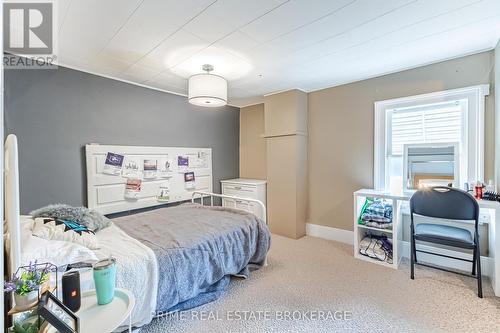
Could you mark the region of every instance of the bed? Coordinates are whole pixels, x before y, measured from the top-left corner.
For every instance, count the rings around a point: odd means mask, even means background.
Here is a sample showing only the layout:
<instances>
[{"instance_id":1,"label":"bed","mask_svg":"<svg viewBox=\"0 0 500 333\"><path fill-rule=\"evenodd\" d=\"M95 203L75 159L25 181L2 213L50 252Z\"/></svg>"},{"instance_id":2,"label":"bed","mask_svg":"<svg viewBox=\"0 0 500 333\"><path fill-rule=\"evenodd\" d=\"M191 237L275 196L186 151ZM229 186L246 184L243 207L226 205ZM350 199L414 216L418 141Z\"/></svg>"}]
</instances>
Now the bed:
<instances>
[{"instance_id":1,"label":"bed","mask_svg":"<svg viewBox=\"0 0 500 333\"><path fill-rule=\"evenodd\" d=\"M59 266L78 261L94 261L111 256L117 258L117 287L129 289L136 297L136 305L132 314L132 324L137 327L149 323L153 318L167 313L189 309L212 301L223 295L232 276L247 278L251 270L264 266L270 245L270 235L265 220L261 220L248 211L214 206L214 197L246 202L250 210L251 205L261 205L265 211L264 204L256 200L220 195L202 191L190 191L191 202L172 207L164 207L113 218L110 226L95 234L101 247L96 251L73 243L43 240L31 235L31 227L33 220L29 217L20 218L19 211L17 158L17 143L14 137L6 141L6 157L9 156L6 184L6 194L8 230L9 266L10 270L35 259L42 261L48 260ZM87 272L82 275L82 290L94 288L91 273ZM126 211L128 207L125 202L113 209Z\"/></svg>"}]
</instances>

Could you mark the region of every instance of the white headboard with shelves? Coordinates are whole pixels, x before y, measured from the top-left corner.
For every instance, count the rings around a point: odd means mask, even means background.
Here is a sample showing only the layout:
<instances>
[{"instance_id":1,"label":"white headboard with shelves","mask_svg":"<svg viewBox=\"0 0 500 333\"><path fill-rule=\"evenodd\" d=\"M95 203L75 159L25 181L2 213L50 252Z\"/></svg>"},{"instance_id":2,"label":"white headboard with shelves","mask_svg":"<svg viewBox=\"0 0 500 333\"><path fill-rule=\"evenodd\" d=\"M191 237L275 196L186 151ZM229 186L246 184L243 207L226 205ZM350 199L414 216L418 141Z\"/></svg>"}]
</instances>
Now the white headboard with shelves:
<instances>
[{"instance_id":1,"label":"white headboard with shelves","mask_svg":"<svg viewBox=\"0 0 500 333\"><path fill-rule=\"evenodd\" d=\"M89 144L86 148L87 186L87 203L89 208L94 209L104 214L108 214L149 207L170 203L190 200L194 191L212 192L213 183L212 172L212 152L210 148L149 147L133 146L124 146ZM124 165L129 160L139 161L139 173L143 183L136 199L126 199L125 192L127 178L122 175L113 175L102 173L107 153L113 153L125 156ZM158 162L158 171L155 177L143 178L143 160L152 160ZM169 200L165 201L158 200L159 188L166 185L169 190ZM194 186L188 189L184 178L185 172L194 172L195 179ZM178 166L178 156L189 158L189 166ZM171 172L160 172L162 168L159 164L169 161Z\"/></svg>"}]
</instances>

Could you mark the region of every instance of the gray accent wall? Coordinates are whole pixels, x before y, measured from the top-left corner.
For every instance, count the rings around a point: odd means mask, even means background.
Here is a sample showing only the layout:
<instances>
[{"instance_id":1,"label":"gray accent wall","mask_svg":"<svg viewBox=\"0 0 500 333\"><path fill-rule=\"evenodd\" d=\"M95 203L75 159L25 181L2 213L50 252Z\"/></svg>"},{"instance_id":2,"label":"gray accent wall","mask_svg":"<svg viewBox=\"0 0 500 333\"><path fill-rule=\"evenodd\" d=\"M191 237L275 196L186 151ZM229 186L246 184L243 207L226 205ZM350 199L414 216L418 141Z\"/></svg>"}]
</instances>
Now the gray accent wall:
<instances>
[{"instance_id":1,"label":"gray accent wall","mask_svg":"<svg viewBox=\"0 0 500 333\"><path fill-rule=\"evenodd\" d=\"M220 193L220 180L239 177L239 109L231 106L214 109L198 107L189 104L186 97L158 91L66 68L60 66L58 70L5 70L5 135L12 133L17 135L19 143L21 210L23 214L48 204L65 203L72 205L86 205L86 174L84 148L85 144L92 143L119 145L193 147L212 147L214 190Z\"/></svg>"}]
</instances>

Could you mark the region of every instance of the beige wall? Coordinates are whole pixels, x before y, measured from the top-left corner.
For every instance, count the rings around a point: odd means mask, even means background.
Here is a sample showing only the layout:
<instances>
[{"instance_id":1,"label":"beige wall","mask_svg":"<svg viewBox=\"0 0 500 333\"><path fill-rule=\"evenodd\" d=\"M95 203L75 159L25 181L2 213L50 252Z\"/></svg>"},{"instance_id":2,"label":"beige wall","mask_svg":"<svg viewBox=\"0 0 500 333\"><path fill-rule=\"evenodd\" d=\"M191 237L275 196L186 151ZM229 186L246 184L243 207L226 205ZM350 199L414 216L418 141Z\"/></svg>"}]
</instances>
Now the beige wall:
<instances>
[{"instance_id":1,"label":"beige wall","mask_svg":"<svg viewBox=\"0 0 500 333\"><path fill-rule=\"evenodd\" d=\"M478 54L405 71L309 93L309 165L309 185L308 222L348 230L353 230L352 211L352 192L360 188L373 188L373 142L374 102L377 101L493 82L494 52L485 52ZM485 174L487 179L494 179L494 97L490 95L487 99L485 121L486 130L485 150L486 148Z\"/></svg>"},{"instance_id":2,"label":"beige wall","mask_svg":"<svg viewBox=\"0 0 500 333\"><path fill-rule=\"evenodd\" d=\"M293 135L289 136L281 136L269 138L267 141L268 163L267 167L268 175L267 191L268 215L268 222L271 232L280 235L296 239L305 235L306 229L307 181L307 140L305 136Z\"/></svg>"},{"instance_id":3,"label":"beige wall","mask_svg":"<svg viewBox=\"0 0 500 333\"><path fill-rule=\"evenodd\" d=\"M240 158L239 163L240 173L240 177L244 178L261 179L266 179L266 141L262 136L264 133L264 103L252 106L246 107L240 109Z\"/></svg>"},{"instance_id":4,"label":"beige wall","mask_svg":"<svg viewBox=\"0 0 500 333\"><path fill-rule=\"evenodd\" d=\"M273 136L294 134L307 132L307 112L303 112L307 109L308 103L307 94L297 90L290 90L281 93L270 95L265 97L265 108L274 112L265 112L265 134L268 136Z\"/></svg>"},{"instance_id":5,"label":"beige wall","mask_svg":"<svg viewBox=\"0 0 500 333\"><path fill-rule=\"evenodd\" d=\"M268 222L271 232L293 238L298 238L305 235L305 229L307 202L307 164L307 116L308 98L307 94L297 89L265 97L265 103L246 107L240 109L240 178L247 178L267 179Z\"/></svg>"},{"instance_id":6,"label":"beige wall","mask_svg":"<svg viewBox=\"0 0 500 333\"><path fill-rule=\"evenodd\" d=\"M268 222L271 232L291 238L299 238L305 235L306 231L307 181L307 120L308 94L298 90L292 90L286 92L265 96L265 124L267 151L267 184Z\"/></svg>"}]
</instances>

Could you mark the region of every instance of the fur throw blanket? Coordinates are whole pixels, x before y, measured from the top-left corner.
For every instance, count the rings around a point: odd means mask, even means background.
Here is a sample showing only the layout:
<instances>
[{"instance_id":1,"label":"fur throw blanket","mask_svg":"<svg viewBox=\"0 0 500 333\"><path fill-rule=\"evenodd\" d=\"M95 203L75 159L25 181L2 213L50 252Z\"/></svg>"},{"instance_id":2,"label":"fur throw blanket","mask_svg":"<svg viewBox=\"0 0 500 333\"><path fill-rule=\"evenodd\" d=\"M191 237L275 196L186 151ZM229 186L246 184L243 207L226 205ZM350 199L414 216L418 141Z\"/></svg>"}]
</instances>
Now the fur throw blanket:
<instances>
[{"instance_id":1,"label":"fur throw blanket","mask_svg":"<svg viewBox=\"0 0 500 333\"><path fill-rule=\"evenodd\" d=\"M109 226L111 222L110 220L101 214L94 210L89 209L85 207L74 207L64 204L56 204L43 207L33 211L29 214L34 218L41 217L47 217L67 220L78 223L85 226L89 229L95 232Z\"/></svg>"}]
</instances>

